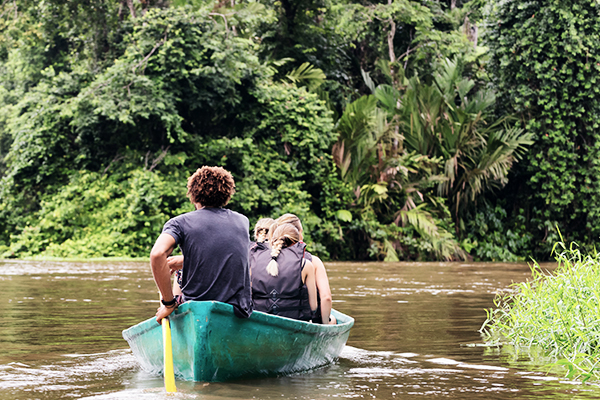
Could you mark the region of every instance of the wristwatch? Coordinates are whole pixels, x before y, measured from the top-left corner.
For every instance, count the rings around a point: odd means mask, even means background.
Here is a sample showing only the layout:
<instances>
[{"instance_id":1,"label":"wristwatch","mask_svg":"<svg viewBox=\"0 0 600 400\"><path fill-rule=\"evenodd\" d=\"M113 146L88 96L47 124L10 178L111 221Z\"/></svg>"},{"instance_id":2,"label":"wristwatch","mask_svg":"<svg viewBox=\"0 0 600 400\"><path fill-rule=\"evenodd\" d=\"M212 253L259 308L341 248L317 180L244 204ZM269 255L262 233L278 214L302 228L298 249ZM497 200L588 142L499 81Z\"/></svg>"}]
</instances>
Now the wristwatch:
<instances>
[{"instance_id":1,"label":"wristwatch","mask_svg":"<svg viewBox=\"0 0 600 400\"><path fill-rule=\"evenodd\" d=\"M163 299L161 299L161 303L165 306L169 307L175 305L177 300L176 300L175 296L171 301L166 301Z\"/></svg>"}]
</instances>

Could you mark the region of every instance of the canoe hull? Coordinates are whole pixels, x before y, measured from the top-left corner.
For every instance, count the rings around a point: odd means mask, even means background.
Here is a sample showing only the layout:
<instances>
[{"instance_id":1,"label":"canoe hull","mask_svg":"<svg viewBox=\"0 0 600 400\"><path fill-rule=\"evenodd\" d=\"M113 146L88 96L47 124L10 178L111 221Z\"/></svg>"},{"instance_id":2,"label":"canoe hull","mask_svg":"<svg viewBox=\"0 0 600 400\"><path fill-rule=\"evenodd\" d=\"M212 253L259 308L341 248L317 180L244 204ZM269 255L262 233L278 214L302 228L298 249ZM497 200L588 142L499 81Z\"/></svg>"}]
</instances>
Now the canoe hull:
<instances>
[{"instance_id":1,"label":"canoe hull","mask_svg":"<svg viewBox=\"0 0 600 400\"><path fill-rule=\"evenodd\" d=\"M339 322L336 326L307 323L257 312L247 319L235 318L232 305L211 301L206 302L188 302L182 305L170 316L173 348L174 370L179 379L195 381L221 381L244 377L286 374L308 370L328 364L337 358L345 345L354 322L353 318L332 310ZM152 318L123 331L123 335L144 370L154 374L163 374L163 353L162 330L156 319Z\"/></svg>"}]
</instances>

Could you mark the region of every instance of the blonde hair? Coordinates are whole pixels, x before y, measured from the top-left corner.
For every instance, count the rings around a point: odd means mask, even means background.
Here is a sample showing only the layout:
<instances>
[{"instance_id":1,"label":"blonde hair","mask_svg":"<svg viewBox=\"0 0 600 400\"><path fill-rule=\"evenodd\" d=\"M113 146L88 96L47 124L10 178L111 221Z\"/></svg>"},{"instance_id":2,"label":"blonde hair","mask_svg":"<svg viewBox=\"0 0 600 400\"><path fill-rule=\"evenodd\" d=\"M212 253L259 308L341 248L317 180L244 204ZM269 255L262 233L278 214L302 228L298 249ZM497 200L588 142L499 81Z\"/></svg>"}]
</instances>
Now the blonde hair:
<instances>
[{"instance_id":1,"label":"blonde hair","mask_svg":"<svg viewBox=\"0 0 600 400\"><path fill-rule=\"evenodd\" d=\"M275 221L271 227L269 236L269 240L272 244L272 234L277 227L286 224L290 224L294 226L298 230L300 237L299 241L303 241L303 228L299 218L295 215L290 213L286 213L279 217Z\"/></svg>"},{"instance_id":2,"label":"blonde hair","mask_svg":"<svg viewBox=\"0 0 600 400\"><path fill-rule=\"evenodd\" d=\"M263 243L267 241L270 228L273 224L275 220L271 218L263 218L258 220L255 226L254 231L254 238L257 243Z\"/></svg>"},{"instance_id":3,"label":"blonde hair","mask_svg":"<svg viewBox=\"0 0 600 400\"><path fill-rule=\"evenodd\" d=\"M301 240L301 236L298 230L294 225L287 223L279 225L275 228L271 236L271 260L267 266L267 272L272 276L278 276L278 266L277 259L282 249L291 246Z\"/></svg>"}]
</instances>

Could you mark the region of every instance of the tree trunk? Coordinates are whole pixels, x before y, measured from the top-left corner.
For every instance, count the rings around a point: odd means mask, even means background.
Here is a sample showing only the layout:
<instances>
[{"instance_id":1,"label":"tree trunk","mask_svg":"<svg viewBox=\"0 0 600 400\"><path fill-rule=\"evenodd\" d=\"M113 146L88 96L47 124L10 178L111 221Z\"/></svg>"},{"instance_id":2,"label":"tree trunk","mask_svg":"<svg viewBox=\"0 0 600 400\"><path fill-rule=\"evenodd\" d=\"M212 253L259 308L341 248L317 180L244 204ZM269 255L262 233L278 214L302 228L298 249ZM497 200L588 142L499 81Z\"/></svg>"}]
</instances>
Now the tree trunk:
<instances>
[{"instance_id":1,"label":"tree trunk","mask_svg":"<svg viewBox=\"0 0 600 400\"><path fill-rule=\"evenodd\" d=\"M396 25L394 21L390 18L390 30L388 33L387 38L388 42L388 46L390 61L395 63L396 59L396 58L394 50L394 44L393 42L395 34L396 29Z\"/></svg>"},{"instance_id":2,"label":"tree trunk","mask_svg":"<svg viewBox=\"0 0 600 400\"><path fill-rule=\"evenodd\" d=\"M132 18L136 18L135 9L133 2L133 0L127 0L127 4L131 14Z\"/></svg>"},{"instance_id":3,"label":"tree trunk","mask_svg":"<svg viewBox=\"0 0 600 400\"><path fill-rule=\"evenodd\" d=\"M477 46L478 38L478 29L477 25L473 24L471 24L469 19L468 16L465 19L463 27L463 31L469 40L473 43L475 48Z\"/></svg>"},{"instance_id":4,"label":"tree trunk","mask_svg":"<svg viewBox=\"0 0 600 400\"><path fill-rule=\"evenodd\" d=\"M396 58L394 48L394 43L393 43L395 35L396 29L396 25L392 17L389 21L390 25L390 30L388 33L387 38L388 44L388 48L390 60L392 63L396 61ZM392 5L392 0L388 0L388 5Z\"/></svg>"}]
</instances>

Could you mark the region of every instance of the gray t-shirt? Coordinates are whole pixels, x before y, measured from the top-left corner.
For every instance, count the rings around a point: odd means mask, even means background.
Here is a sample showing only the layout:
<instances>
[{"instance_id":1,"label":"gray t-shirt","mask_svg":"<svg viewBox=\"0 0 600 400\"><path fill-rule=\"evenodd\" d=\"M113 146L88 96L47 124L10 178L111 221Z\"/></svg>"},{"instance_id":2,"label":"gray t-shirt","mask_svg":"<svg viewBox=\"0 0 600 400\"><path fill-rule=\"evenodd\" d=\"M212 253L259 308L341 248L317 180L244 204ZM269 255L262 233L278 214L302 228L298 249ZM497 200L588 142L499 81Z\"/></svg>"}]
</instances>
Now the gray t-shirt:
<instances>
[{"instance_id":1,"label":"gray t-shirt","mask_svg":"<svg viewBox=\"0 0 600 400\"><path fill-rule=\"evenodd\" d=\"M233 305L237 317L249 317L253 311L248 263L249 233L249 220L243 215L224 208L204 208L180 215L168 221L163 228L163 232L172 236L180 247L184 256L184 263L182 271L181 286L185 301L192 300L216 300Z\"/></svg>"}]
</instances>

